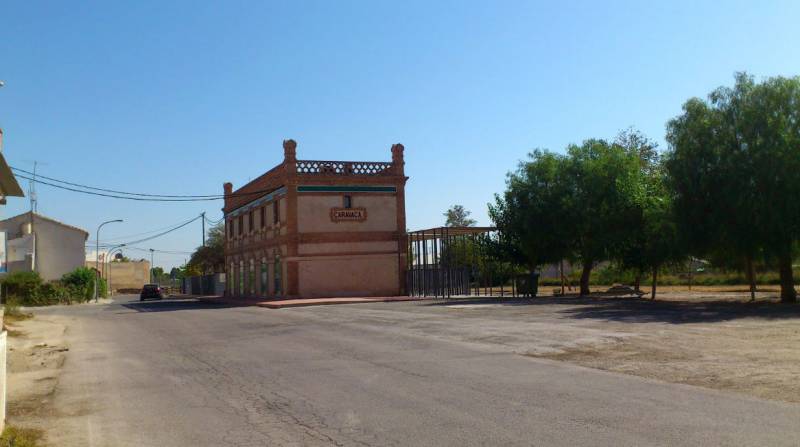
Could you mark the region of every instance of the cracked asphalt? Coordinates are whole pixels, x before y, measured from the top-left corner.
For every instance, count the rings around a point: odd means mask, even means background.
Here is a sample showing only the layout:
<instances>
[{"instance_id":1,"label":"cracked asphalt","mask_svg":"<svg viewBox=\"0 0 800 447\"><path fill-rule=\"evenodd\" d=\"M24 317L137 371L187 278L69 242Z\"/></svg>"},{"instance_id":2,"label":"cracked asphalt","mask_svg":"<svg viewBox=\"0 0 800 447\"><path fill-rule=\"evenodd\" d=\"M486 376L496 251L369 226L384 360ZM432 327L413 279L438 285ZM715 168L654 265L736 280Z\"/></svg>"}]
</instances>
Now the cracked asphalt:
<instances>
[{"instance_id":1,"label":"cracked asphalt","mask_svg":"<svg viewBox=\"0 0 800 447\"><path fill-rule=\"evenodd\" d=\"M602 371L521 355L485 328L492 324L491 309L465 319L421 302L359 304L273 310L251 307L230 307L191 300L170 300L141 303L132 296L121 296L111 304L36 309L37 315L65 322L70 350L57 386L51 414L59 421L47 435L52 445L129 446L292 446L341 445L346 446L611 445L615 446L734 445L800 445L800 406ZM519 326L515 338L525 337Z\"/></svg>"}]
</instances>

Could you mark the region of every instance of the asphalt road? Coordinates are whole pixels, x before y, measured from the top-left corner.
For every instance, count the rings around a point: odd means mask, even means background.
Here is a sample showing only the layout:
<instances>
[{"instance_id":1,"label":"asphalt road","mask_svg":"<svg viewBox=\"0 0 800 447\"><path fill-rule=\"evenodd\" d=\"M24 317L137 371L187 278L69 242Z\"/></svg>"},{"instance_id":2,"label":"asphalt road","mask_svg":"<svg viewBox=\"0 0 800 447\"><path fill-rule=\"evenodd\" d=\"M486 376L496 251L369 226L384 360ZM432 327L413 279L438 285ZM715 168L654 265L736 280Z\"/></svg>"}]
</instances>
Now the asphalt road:
<instances>
[{"instance_id":1,"label":"asphalt road","mask_svg":"<svg viewBox=\"0 0 800 447\"><path fill-rule=\"evenodd\" d=\"M143 446L405 445L410 446L546 445L563 446L598 445L626 446L661 445L800 445L800 406L698 388L658 382L523 356L492 346L448 335L446 322L436 322L435 310L417 302L335 306L273 310L204 304L193 300L138 303L128 295L111 304L47 308L36 313L66 322L69 353L54 399L54 413L59 419L58 445Z\"/></svg>"}]
</instances>

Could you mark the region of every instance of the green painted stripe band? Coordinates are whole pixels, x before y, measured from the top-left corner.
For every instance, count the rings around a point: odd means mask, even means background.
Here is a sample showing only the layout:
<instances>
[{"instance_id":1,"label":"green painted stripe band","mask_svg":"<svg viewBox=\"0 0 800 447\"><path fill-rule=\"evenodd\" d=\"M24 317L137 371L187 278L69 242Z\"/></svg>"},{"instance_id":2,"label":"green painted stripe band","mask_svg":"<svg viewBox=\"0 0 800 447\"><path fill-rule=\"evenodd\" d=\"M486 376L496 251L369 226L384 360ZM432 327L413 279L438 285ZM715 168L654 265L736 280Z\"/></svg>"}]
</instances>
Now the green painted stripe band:
<instances>
[{"instance_id":1,"label":"green painted stripe band","mask_svg":"<svg viewBox=\"0 0 800 447\"><path fill-rule=\"evenodd\" d=\"M392 186L327 186L308 185L297 187L298 192L396 192L396 187Z\"/></svg>"}]
</instances>

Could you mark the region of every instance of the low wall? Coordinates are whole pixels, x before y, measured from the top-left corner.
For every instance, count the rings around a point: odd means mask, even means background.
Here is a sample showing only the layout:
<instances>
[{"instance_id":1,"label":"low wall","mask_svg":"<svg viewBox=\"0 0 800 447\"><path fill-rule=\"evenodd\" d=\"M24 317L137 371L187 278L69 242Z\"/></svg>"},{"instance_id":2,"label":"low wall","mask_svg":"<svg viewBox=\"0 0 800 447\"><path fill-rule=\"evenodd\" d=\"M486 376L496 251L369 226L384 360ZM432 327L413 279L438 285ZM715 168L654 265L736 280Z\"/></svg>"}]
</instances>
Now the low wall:
<instances>
[{"instance_id":1,"label":"low wall","mask_svg":"<svg viewBox=\"0 0 800 447\"><path fill-rule=\"evenodd\" d=\"M102 275L106 280L110 282L110 287L114 290L120 290L124 289L135 290L141 290L144 285L150 282L150 263L147 261L133 261L129 262L114 262L101 264ZM87 261L87 266L91 268L95 267L95 263Z\"/></svg>"},{"instance_id":2,"label":"low wall","mask_svg":"<svg viewBox=\"0 0 800 447\"><path fill-rule=\"evenodd\" d=\"M192 295L224 295L225 291L225 273L216 273L218 274L188 277L183 279L182 293Z\"/></svg>"}]
</instances>

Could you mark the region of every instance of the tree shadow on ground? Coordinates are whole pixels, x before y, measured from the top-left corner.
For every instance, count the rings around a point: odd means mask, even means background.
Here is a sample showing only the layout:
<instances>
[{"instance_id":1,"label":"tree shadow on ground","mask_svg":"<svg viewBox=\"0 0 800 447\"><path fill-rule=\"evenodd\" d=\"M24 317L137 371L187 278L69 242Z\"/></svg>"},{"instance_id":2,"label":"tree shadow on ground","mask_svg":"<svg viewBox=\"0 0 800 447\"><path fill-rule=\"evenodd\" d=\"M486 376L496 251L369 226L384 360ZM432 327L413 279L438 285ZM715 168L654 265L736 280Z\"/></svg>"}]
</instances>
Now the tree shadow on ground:
<instances>
[{"instance_id":1,"label":"tree shadow on ground","mask_svg":"<svg viewBox=\"0 0 800 447\"><path fill-rule=\"evenodd\" d=\"M800 304L784 304L774 301L739 302L726 300L690 301L665 301L641 299L605 299L590 305L562 310L560 313L576 319L594 319L619 322L640 323L664 323L675 324L720 322L746 318L769 320L789 319L800 318Z\"/></svg>"},{"instance_id":2,"label":"tree shadow on ground","mask_svg":"<svg viewBox=\"0 0 800 447\"><path fill-rule=\"evenodd\" d=\"M720 322L746 318L773 320L800 318L800 304L783 304L772 299L753 302L735 301L728 299L680 300L651 300L644 298L594 295L589 297L568 296L563 297L515 298L486 297L474 298L460 298L434 301L424 304L428 306L481 305L524 306L542 306L559 305L568 307L557 311L562 316L575 319L590 319L631 323L662 323L675 324Z\"/></svg>"}]
</instances>

